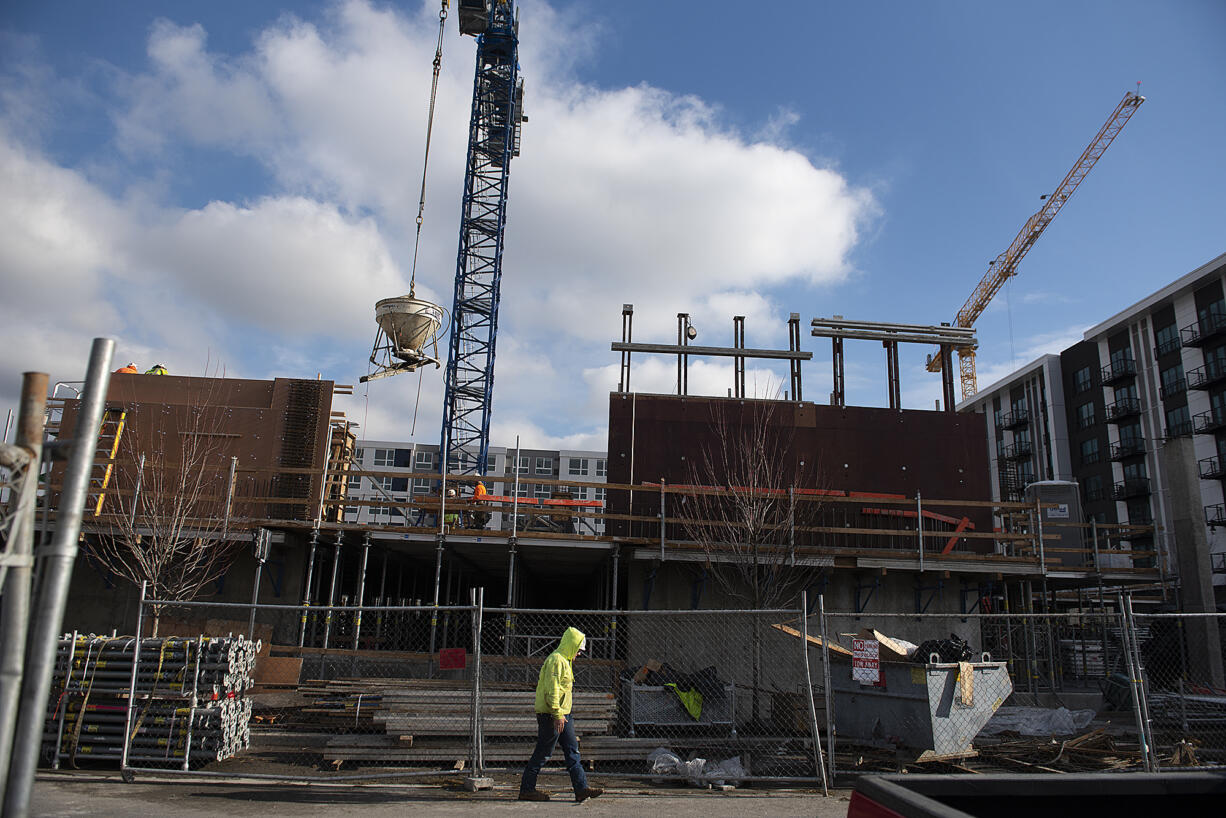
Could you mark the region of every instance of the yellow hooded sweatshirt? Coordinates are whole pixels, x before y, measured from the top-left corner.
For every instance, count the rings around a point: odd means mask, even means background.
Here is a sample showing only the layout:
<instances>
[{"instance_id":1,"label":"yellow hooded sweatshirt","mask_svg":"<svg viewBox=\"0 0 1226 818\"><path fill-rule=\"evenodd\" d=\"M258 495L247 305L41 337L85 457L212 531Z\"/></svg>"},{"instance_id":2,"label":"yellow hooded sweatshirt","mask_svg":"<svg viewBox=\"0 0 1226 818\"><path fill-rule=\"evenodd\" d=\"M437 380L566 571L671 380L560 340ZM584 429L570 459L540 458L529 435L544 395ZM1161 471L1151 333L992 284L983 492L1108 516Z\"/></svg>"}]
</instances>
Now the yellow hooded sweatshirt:
<instances>
[{"instance_id":1,"label":"yellow hooded sweatshirt","mask_svg":"<svg viewBox=\"0 0 1226 818\"><path fill-rule=\"evenodd\" d=\"M573 672L572 663L577 653L585 647L585 635L574 627L568 627L561 638L558 648L546 658L539 674L535 700L535 712L539 714L550 714L555 718L562 717L570 713L572 705Z\"/></svg>"}]
</instances>

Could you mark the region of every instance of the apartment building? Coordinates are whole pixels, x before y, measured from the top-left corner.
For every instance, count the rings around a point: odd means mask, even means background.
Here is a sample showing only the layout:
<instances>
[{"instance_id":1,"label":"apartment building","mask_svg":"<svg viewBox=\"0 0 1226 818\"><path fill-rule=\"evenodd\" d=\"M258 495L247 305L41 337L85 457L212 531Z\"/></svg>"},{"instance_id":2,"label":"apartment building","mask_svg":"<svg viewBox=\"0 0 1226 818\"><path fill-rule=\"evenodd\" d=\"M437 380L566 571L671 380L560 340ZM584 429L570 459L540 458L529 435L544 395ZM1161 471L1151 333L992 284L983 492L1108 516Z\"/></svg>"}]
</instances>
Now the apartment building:
<instances>
[{"instance_id":1,"label":"apartment building","mask_svg":"<svg viewBox=\"0 0 1226 818\"><path fill-rule=\"evenodd\" d=\"M1226 305L1223 282L1226 273L1225 253L1086 331L1082 340L1057 355L1044 355L960 404L959 411L987 414L994 492L999 499L1016 499L1030 483L1040 480L1066 480L1078 483L1086 521L1155 526L1154 542L1134 542L1133 547L1157 549L1187 584L1187 568L1207 569L1219 598L1226 589L1226 356ZM1183 558L1203 551L1207 559L1188 562Z\"/></svg>"},{"instance_id":2,"label":"apartment building","mask_svg":"<svg viewBox=\"0 0 1226 818\"><path fill-rule=\"evenodd\" d=\"M565 480L589 483L607 482L607 457L604 452L523 448L491 446L488 451L487 492L497 496L545 499L555 496L560 487L544 480ZM439 445L396 441L359 440L346 495L349 501L376 500L404 502L427 495L436 490L437 481L412 474L439 474ZM356 503L346 506L344 522L380 525L404 525L404 510L393 506L367 506ZM606 498L604 488L575 486L565 489L571 498L603 503ZM604 520L582 517L576 525L576 534L604 534ZM475 453L460 452L448 465L448 473L463 471L471 466ZM500 510L493 513L488 527L499 530L511 530L511 513ZM517 528L523 531L529 520L521 515Z\"/></svg>"}]
</instances>

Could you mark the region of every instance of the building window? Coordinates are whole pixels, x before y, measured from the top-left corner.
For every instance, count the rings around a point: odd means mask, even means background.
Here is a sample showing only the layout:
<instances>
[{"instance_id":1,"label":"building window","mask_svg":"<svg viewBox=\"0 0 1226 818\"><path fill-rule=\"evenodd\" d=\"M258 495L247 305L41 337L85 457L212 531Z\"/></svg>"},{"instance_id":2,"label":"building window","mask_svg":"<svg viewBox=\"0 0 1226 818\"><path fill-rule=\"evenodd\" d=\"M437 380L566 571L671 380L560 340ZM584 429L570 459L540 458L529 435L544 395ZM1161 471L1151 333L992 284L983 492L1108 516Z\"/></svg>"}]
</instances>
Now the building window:
<instances>
[{"instance_id":1,"label":"building window","mask_svg":"<svg viewBox=\"0 0 1226 818\"><path fill-rule=\"evenodd\" d=\"M381 489L388 492L392 491L393 482L393 478L389 476L384 477L374 477L370 478L373 487L377 489Z\"/></svg>"},{"instance_id":2,"label":"building window","mask_svg":"<svg viewBox=\"0 0 1226 818\"><path fill-rule=\"evenodd\" d=\"M377 448L373 450L373 465L377 467L390 467L395 465L395 449L385 449Z\"/></svg>"},{"instance_id":3,"label":"building window","mask_svg":"<svg viewBox=\"0 0 1226 818\"><path fill-rule=\"evenodd\" d=\"M607 477L607 459L597 459L595 466L595 477Z\"/></svg>"},{"instance_id":4,"label":"building window","mask_svg":"<svg viewBox=\"0 0 1226 818\"><path fill-rule=\"evenodd\" d=\"M1169 438L1192 435L1193 429L1187 405L1166 411L1165 415L1166 427L1166 436Z\"/></svg>"},{"instance_id":5,"label":"building window","mask_svg":"<svg viewBox=\"0 0 1226 818\"><path fill-rule=\"evenodd\" d=\"M1142 444L1144 439L1141 430L1140 422L1139 421L1127 426L1121 426L1119 430L1120 443L1135 446Z\"/></svg>"},{"instance_id":6,"label":"building window","mask_svg":"<svg viewBox=\"0 0 1226 818\"><path fill-rule=\"evenodd\" d=\"M345 522L357 522L359 513L359 508L356 506L346 506L344 510L345 518Z\"/></svg>"},{"instance_id":7,"label":"building window","mask_svg":"<svg viewBox=\"0 0 1226 818\"><path fill-rule=\"evenodd\" d=\"M1086 478L1083 484L1083 490L1085 501L1089 503L1101 501L1105 498L1103 487L1103 481L1101 475L1093 475Z\"/></svg>"},{"instance_id":8,"label":"building window","mask_svg":"<svg viewBox=\"0 0 1226 818\"><path fill-rule=\"evenodd\" d=\"M1099 450L1099 442L1097 438L1093 438L1083 441L1080 445L1081 461L1083 465L1090 465L1098 463L1100 455Z\"/></svg>"},{"instance_id":9,"label":"building window","mask_svg":"<svg viewBox=\"0 0 1226 818\"><path fill-rule=\"evenodd\" d=\"M420 450L416 452L414 462L416 469L421 469L428 470L432 469L434 461L434 456L432 452Z\"/></svg>"},{"instance_id":10,"label":"building window","mask_svg":"<svg viewBox=\"0 0 1226 818\"><path fill-rule=\"evenodd\" d=\"M553 471L553 460L549 457L536 457L535 462L535 474L540 475L552 475Z\"/></svg>"},{"instance_id":11,"label":"building window","mask_svg":"<svg viewBox=\"0 0 1226 818\"><path fill-rule=\"evenodd\" d=\"M1093 402L1080 405L1076 408L1077 427L1080 429L1085 429L1095 425L1096 421L1095 406Z\"/></svg>"},{"instance_id":12,"label":"building window","mask_svg":"<svg viewBox=\"0 0 1226 818\"><path fill-rule=\"evenodd\" d=\"M1181 362L1160 371L1160 379L1161 392L1163 399L1168 399L1186 391L1186 383Z\"/></svg>"},{"instance_id":13,"label":"building window","mask_svg":"<svg viewBox=\"0 0 1226 818\"><path fill-rule=\"evenodd\" d=\"M492 473L496 472L497 466L497 456L492 454L487 456L487 473Z\"/></svg>"},{"instance_id":14,"label":"building window","mask_svg":"<svg viewBox=\"0 0 1226 818\"><path fill-rule=\"evenodd\" d=\"M1180 341L1178 329L1175 324L1171 324L1156 330L1155 335L1156 346L1155 351L1158 357L1174 352L1180 348Z\"/></svg>"},{"instance_id":15,"label":"building window","mask_svg":"<svg viewBox=\"0 0 1226 818\"><path fill-rule=\"evenodd\" d=\"M363 448L357 448L355 451L355 461L361 461L364 459L365 449Z\"/></svg>"},{"instance_id":16,"label":"building window","mask_svg":"<svg viewBox=\"0 0 1226 818\"><path fill-rule=\"evenodd\" d=\"M361 486L361 476L349 475L347 482L347 488L350 490L360 490Z\"/></svg>"},{"instance_id":17,"label":"building window","mask_svg":"<svg viewBox=\"0 0 1226 818\"><path fill-rule=\"evenodd\" d=\"M1074 393L1081 393L1089 390L1092 385L1092 372L1090 367L1085 367L1074 372Z\"/></svg>"},{"instance_id":18,"label":"building window","mask_svg":"<svg viewBox=\"0 0 1226 818\"><path fill-rule=\"evenodd\" d=\"M530 496L530 491L532 487L532 484L524 483L520 483L516 488L515 494L519 497L524 498Z\"/></svg>"},{"instance_id":19,"label":"building window","mask_svg":"<svg viewBox=\"0 0 1226 818\"><path fill-rule=\"evenodd\" d=\"M534 484L534 493L536 498L542 499L546 499L550 498L552 490L551 486L543 484Z\"/></svg>"},{"instance_id":20,"label":"building window","mask_svg":"<svg viewBox=\"0 0 1226 818\"><path fill-rule=\"evenodd\" d=\"M587 459L575 458L569 458L568 473L573 476L587 476L589 473L589 462Z\"/></svg>"},{"instance_id":21,"label":"building window","mask_svg":"<svg viewBox=\"0 0 1226 818\"><path fill-rule=\"evenodd\" d=\"M592 500L601 502L602 504L605 500L606 496L606 488L594 488L592 495Z\"/></svg>"},{"instance_id":22,"label":"building window","mask_svg":"<svg viewBox=\"0 0 1226 818\"><path fill-rule=\"evenodd\" d=\"M415 478L412 483L412 493L415 495L427 495L430 491L430 479Z\"/></svg>"},{"instance_id":23,"label":"building window","mask_svg":"<svg viewBox=\"0 0 1226 818\"><path fill-rule=\"evenodd\" d=\"M529 473L530 462L531 458L527 456L521 456L517 458L517 474L525 475Z\"/></svg>"}]
</instances>

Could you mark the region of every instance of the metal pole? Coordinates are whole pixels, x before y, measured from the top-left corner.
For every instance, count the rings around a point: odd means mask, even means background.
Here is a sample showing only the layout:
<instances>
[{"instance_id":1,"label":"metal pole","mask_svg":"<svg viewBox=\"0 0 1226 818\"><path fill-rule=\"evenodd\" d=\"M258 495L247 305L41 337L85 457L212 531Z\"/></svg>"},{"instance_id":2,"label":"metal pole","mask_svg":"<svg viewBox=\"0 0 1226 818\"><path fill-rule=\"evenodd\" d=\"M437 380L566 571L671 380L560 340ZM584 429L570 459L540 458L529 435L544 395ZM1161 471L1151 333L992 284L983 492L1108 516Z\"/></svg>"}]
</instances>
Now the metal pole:
<instances>
[{"instance_id":1,"label":"metal pole","mask_svg":"<svg viewBox=\"0 0 1226 818\"><path fill-rule=\"evenodd\" d=\"M1157 772L1159 765L1156 748L1154 744L1152 724L1148 708L1147 691L1144 676L1141 671L1142 666L1131 593L1123 596L1131 649L1134 654L1134 666L1137 671L1135 678L1143 730L1146 736L1145 746L1147 755L1147 771Z\"/></svg>"},{"instance_id":2,"label":"metal pole","mask_svg":"<svg viewBox=\"0 0 1226 818\"><path fill-rule=\"evenodd\" d=\"M520 449L520 438L517 434L516 443L514 469L511 537L512 541L516 540L518 516L519 479Z\"/></svg>"},{"instance_id":3,"label":"metal pole","mask_svg":"<svg viewBox=\"0 0 1226 818\"><path fill-rule=\"evenodd\" d=\"M620 547L614 543L612 557L613 562L612 595L609 607L616 612L618 604L619 576L619 565ZM608 655L608 659L614 659L616 655L618 618L615 612L611 620L611 637Z\"/></svg>"},{"instance_id":4,"label":"metal pole","mask_svg":"<svg viewBox=\"0 0 1226 818\"><path fill-rule=\"evenodd\" d=\"M322 647L325 651L329 648L330 634L334 614L332 607L335 601L335 595L337 587L343 540L343 534L339 531L336 535L337 541L335 547L331 578L328 597L328 608L325 618L325 625ZM323 654L321 654L321 671L323 660Z\"/></svg>"},{"instance_id":5,"label":"metal pole","mask_svg":"<svg viewBox=\"0 0 1226 818\"><path fill-rule=\"evenodd\" d=\"M800 619L801 625L801 645L805 676L808 707L810 716L810 725L812 732L815 765L821 777L824 795L829 796L827 778L822 756L820 733L817 720L808 650L807 605L807 591L802 590L801 595Z\"/></svg>"},{"instance_id":6,"label":"metal pole","mask_svg":"<svg viewBox=\"0 0 1226 818\"><path fill-rule=\"evenodd\" d=\"M128 758L131 740L133 703L135 698L136 681L141 652L143 615L147 589L147 581L142 581L140 591L131 671L128 695L125 707L125 725L121 761L121 770L126 770L128 766Z\"/></svg>"},{"instance_id":7,"label":"metal pole","mask_svg":"<svg viewBox=\"0 0 1226 818\"><path fill-rule=\"evenodd\" d=\"M1038 539L1038 546L1040 561L1040 567L1042 576L1046 579L1045 554L1042 515L1040 500L1036 496L1035 505L1036 528Z\"/></svg>"},{"instance_id":8,"label":"metal pole","mask_svg":"<svg viewBox=\"0 0 1226 818\"><path fill-rule=\"evenodd\" d=\"M833 709L833 691L831 685L831 680L829 654L829 643L824 602L824 594L820 594L818 599L819 605L819 625L821 636L823 655L824 701L827 724L827 744L828 748L827 759L829 767L829 776L832 780L836 773L835 748L834 742L836 730Z\"/></svg>"},{"instance_id":9,"label":"metal pole","mask_svg":"<svg viewBox=\"0 0 1226 818\"><path fill-rule=\"evenodd\" d=\"M233 455L230 459L230 465L227 483L227 489L226 500L224 509L223 530L222 534L223 538L228 537L228 528L230 520L237 465L237 457Z\"/></svg>"},{"instance_id":10,"label":"metal pole","mask_svg":"<svg viewBox=\"0 0 1226 818\"><path fill-rule=\"evenodd\" d=\"M513 596L517 549L517 538L513 536L509 539L509 553L508 574L506 592L506 602L505 606L507 610L504 616L504 655L509 655L511 639L513 634L513 622L510 610L513 606Z\"/></svg>"},{"instance_id":11,"label":"metal pole","mask_svg":"<svg viewBox=\"0 0 1226 818\"><path fill-rule=\"evenodd\" d=\"M304 582L303 603L303 609L301 613L299 647L304 647L307 626L308 612L311 602L311 587L313 580L313 576L319 532L318 528L312 529L309 540L310 544L307 571Z\"/></svg>"},{"instance_id":12,"label":"metal pole","mask_svg":"<svg viewBox=\"0 0 1226 818\"><path fill-rule=\"evenodd\" d=\"M24 376L14 446L8 448L6 463L13 475L18 474L18 460L24 460L24 472L9 499L10 529L7 555L12 561L3 575L3 611L0 615L0 751L0 805L4 799L6 778L18 716L19 697L24 671L26 634L28 630L33 559L34 521L37 504L38 478L41 467L45 407L48 378L47 373L25 372ZM9 432L6 425L5 442Z\"/></svg>"},{"instance_id":13,"label":"metal pole","mask_svg":"<svg viewBox=\"0 0 1226 818\"><path fill-rule=\"evenodd\" d=\"M662 562L665 558L665 521L666 511L665 480L661 476L660 483L660 558Z\"/></svg>"},{"instance_id":14,"label":"metal pole","mask_svg":"<svg viewBox=\"0 0 1226 818\"><path fill-rule=\"evenodd\" d=\"M257 530L254 546L254 553L256 564L254 576L249 624L248 639L253 641L259 590L262 570L268 555L268 545L269 533L264 527Z\"/></svg>"},{"instance_id":15,"label":"metal pole","mask_svg":"<svg viewBox=\"0 0 1226 818\"><path fill-rule=\"evenodd\" d=\"M357 606L355 614L353 647L355 651L359 649L362 620L362 609L364 605L364 590L370 545L370 532L365 532L362 547L362 556L355 602Z\"/></svg>"},{"instance_id":16,"label":"metal pole","mask_svg":"<svg viewBox=\"0 0 1226 818\"><path fill-rule=\"evenodd\" d=\"M1131 642L1134 635L1130 632L1131 620L1125 607L1122 593L1117 592L1116 596L1120 612L1121 639L1132 692L1133 708L1146 772L1153 772L1153 756L1142 708L1143 693L1139 670L1136 664Z\"/></svg>"},{"instance_id":17,"label":"metal pole","mask_svg":"<svg viewBox=\"0 0 1226 818\"><path fill-rule=\"evenodd\" d=\"M444 539L441 534L437 536L436 567L434 583L433 608L431 615L429 650L432 663L436 648L438 621L438 613L444 544Z\"/></svg>"},{"instance_id":18,"label":"metal pole","mask_svg":"<svg viewBox=\"0 0 1226 818\"><path fill-rule=\"evenodd\" d=\"M917 490L916 498L917 510L917 532L919 563L919 572L924 572L924 551L922 505L921 492Z\"/></svg>"},{"instance_id":19,"label":"metal pole","mask_svg":"<svg viewBox=\"0 0 1226 818\"><path fill-rule=\"evenodd\" d=\"M140 492L141 484L145 482L145 456L142 451L140 458L136 465L136 485L132 490L132 513L128 515L128 525L134 532L136 529L136 510L140 505Z\"/></svg>"},{"instance_id":20,"label":"metal pole","mask_svg":"<svg viewBox=\"0 0 1226 818\"><path fill-rule=\"evenodd\" d=\"M470 589L470 600L473 607L472 613L473 647L472 715L471 719L472 729L472 764L474 776L479 777L483 775L483 730L481 684L481 634L483 623L483 598L484 588Z\"/></svg>"},{"instance_id":21,"label":"metal pole","mask_svg":"<svg viewBox=\"0 0 1226 818\"><path fill-rule=\"evenodd\" d=\"M64 475L55 535L42 557L40 584L32 630L28 640L28 669L23 681L19 718L14 738L4 809L5 816L25 816L29 810L29 800L38 759L59 634L61 630L73 564L76 558L82 517L104 408L114 346L113 339L97 338L93 342L73 445Z\"/></svg>"}]
</instances>

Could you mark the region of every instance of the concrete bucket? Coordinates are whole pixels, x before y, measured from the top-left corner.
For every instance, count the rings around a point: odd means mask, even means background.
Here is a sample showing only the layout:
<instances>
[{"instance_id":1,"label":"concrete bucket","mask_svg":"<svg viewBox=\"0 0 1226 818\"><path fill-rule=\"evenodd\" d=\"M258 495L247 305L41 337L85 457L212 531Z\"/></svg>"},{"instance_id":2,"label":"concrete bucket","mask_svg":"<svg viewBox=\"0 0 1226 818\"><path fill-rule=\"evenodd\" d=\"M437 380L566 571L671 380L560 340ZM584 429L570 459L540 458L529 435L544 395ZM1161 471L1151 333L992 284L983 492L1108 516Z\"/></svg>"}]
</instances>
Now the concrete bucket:
<instances>
[{"instance_id":1,"label":"concrete bucket","mask_svg":"<svg viewBox=\"0 0 1226 818\"><path fill-rule=\"evenodd\" d=\"M444 310L438 305L406 295L379 300L375 306L376 321L390 343L390 355L409 363L421 362L425 356L424 347L434 339L442 323Z\"/></svg>"}]
</instances>

